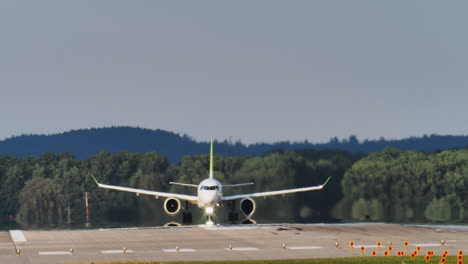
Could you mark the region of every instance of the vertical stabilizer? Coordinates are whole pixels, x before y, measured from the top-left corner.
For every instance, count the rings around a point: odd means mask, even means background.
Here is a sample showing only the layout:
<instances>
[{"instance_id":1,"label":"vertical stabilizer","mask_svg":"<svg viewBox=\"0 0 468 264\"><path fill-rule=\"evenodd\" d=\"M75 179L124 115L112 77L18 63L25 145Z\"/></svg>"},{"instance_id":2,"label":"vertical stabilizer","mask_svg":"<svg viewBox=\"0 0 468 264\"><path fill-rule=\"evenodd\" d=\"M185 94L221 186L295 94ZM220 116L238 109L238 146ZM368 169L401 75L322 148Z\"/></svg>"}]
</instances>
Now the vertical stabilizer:
<instances>
[{"instance_id":1,"label":"vertical stabilizer","mask_svg":"<svg viewBox=\"0 0 468 264\"><path fill-rule=\"evenodd\" d=\"M213 138L211 138L210 149L210 163L209 178L213 179Z\"/></svg>"}]
</instances>

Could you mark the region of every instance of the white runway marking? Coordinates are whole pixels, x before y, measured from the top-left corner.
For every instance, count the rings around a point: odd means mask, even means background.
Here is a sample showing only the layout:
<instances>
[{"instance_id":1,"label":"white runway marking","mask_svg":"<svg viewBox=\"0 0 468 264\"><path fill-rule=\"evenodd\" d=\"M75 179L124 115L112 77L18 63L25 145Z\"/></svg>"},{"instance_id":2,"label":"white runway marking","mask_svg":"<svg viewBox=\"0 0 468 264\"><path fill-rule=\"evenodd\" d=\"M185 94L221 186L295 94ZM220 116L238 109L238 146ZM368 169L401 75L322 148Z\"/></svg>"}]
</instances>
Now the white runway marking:
<instances>
[{"instance_id":1,"label":"white runway marking","mask_svg":"<svg viewBox=\"0 0 468 264\"><path fill-rule=\"evenodd\" d=\"M334 239L338 237L334 236L312 236L301 235L297 236L290 237L292 238L291 239L299 240L304 239Z\"/></svg>"},{"instance_id":2,"label":"white runway marking","mask_svg":"<svg viewBox=\"0 0 468 264\"><path fill-rule=\"evenodd\" d=\"M229 251L231 250L234 251L252 251L259 250L258 248L252 247L233 247L232 249L226 248L224 249Z\"/></svg>"},{"instance_id":3,"label":"white runway marking","mask_svg":"<svg viewBox=\"0 0 468 264\"><path fill-rule=\"evenodd\" d=\"M297 250L315 249L320 249L323 247L313 246L287 246L286 249Z\"/></svg>"},{"instance_id":4,"label":"white runway marking","mask_svg":"<svg viewBox=\"0 0 468 264\"><path fill-rule=\"evenodd\" d=\"M16 243L27 242L27 240L24 235L23 231L19 230L11 230L10 233L10 235L13 241L14 242Z\"/></svg>"},{"instance_id":5,"label":"white runway marking","mask_svg":"<svg viewBox=\"0 0 468 264\"><path fill-rule=\"evenodd\" d=\"M429 247L437 247L441 246L441 244L433 243L430 243L426 244L410 244L414 246Z\"/></svg>"},{"instance_id":6,"label":"white runway marking","mask_svg":"<svg viewBox=\"0 0 468 264\"><path fill-rule=\"evenodd\" d=\"M41 251L37 253L40 255L71 255L71 252L69 251Z\"/></svg>"},{"instance_id":7,"label":"white runway marking","mask_svg":"<svg viewBox=\"0 0 468 264\"><path fill-rule=\"evenodd\" d=\"M118 253L123 254L124 252L124 250L120 249L118 250L101 250L101 253L106 254L120 254ZM135 251L127 249L126 252L127 253L132 253Z\"/></svg>"},{"instance_id":8,"label":"white runway marking","mask_svg":"<svg viewBox=\"0 0 468 264\"><path fill-rule=\"evenodd\" d=\"M354 248L358 248L362 247L369 248L378 248L378 246L376 245L354 245ZM381 246L381 248L385 248L385 246Z\"/></svg>"},{"instance_id":9,"label":"white runway marking","mask_svg":"<svg viewBox=\"0 0 468 264\"><path fill-rule=\"evenodd\" d=\"M266 227L255 225L249 225L239 226L231 225L233 226L214 225L200 225L197 227L210 230L238 230L238 229L242 230L255 229L265 228L269 228L271 227Z\"/></svg>"},{"instance_id":10,"label":"white runway marking","mask_svg":"<svg viewBox=\"0 0 468 264\"><path fill-rule=\"evenodd\" d=\"M177 251L178 250L173 248L171 249L161 249L165 252L171 253L178 252L196 252L196 250L195 249L187 248L181 248Z\"/></svg>"},{"instance_id":11,"label":"white runway marking","mask_svg":"<svg viewBox=\"0 0 468 264\"><path fill-rule=\"evenodd\" d=\"M143 228L134 227L130 227L128 228L101 228L97 230L100 231L105 231L120 230L138 230Z\"/></svg>"}]
</instances>

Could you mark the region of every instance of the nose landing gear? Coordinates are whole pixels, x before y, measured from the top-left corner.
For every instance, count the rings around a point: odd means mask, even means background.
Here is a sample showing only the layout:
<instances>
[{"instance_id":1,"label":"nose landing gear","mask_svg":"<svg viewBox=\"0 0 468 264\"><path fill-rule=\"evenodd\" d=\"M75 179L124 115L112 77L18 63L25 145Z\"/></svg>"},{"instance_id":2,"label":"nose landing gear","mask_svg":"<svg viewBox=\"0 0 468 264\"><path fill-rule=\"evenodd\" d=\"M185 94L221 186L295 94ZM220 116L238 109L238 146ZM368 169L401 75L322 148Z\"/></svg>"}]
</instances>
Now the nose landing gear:
<instances>
[{"instance_id":1,"label":"nose landing gear","mask_svg":"<svg viewBox=\"0 0 468 264\"><path fill-rule=\"evenodd\" d=\"M208 221L207 219L206 225L214 225L214 222L212 220L212 215L207 215L208 217Z\"/></svg>"}]
</instances>

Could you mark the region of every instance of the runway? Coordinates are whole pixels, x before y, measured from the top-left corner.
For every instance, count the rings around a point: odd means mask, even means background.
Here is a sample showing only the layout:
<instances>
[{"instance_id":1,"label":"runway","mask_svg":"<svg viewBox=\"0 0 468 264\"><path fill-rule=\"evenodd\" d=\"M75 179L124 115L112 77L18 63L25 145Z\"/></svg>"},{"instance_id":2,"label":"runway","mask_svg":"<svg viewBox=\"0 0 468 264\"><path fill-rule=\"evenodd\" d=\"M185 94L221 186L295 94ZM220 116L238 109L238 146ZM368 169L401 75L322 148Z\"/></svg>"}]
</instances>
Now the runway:
<instances>
[{"instance_id":1,"label":"runway","mask_svg":"<svg viewBox=\"0 0 468 264\"><path fill-rule=\"evenodd\" d=\"M460 249L468 252L468 226L426 226L383 224L371 224L292 224L233 226L210 226L169 227L112 229L41 231L13 231L0 233L0 263L28 263L32 264L83 263L121 261L191 261L230 260L275 259L314 258L357 256L361 255L360 247L365 246L364 254L370 256L372 251L377 251L380 256L391 241L393 255L400 250L405 250L404 242L409 241L408 251L414 250L418 245L422 247L422 251L433 250L437 254L447 249L453 255ZM382 243L380 252L376 244L378 240ZM354 242L354 249L349 246L349 241ZM441 246L441 240L445 240L445 245ZM16 255L16 249L20 251L20 256Z\"/></svg>"}]
</instances>

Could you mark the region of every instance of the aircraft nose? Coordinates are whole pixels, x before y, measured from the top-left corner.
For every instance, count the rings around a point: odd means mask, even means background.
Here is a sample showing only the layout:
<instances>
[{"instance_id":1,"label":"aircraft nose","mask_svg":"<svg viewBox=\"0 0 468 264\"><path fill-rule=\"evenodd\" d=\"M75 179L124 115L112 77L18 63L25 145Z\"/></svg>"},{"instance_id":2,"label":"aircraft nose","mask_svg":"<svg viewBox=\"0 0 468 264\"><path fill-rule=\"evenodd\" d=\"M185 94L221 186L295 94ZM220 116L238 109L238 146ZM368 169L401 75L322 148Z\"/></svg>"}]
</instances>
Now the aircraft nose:
<instances>
[{"instance_id":1,"label":"aircraft nose","mask_svg":"<svg viewBox=\"0 0 468 264\"><path fill-rule=\"evenodd\" d=\"M203 204L208 205L214 203L215 203L216 193L214 192L206 192L202 195L201 194L200 199Z\"/></svg>"}]
</instances>

